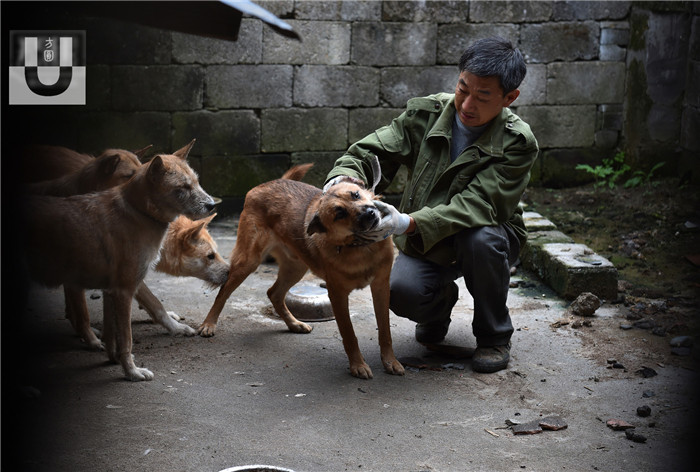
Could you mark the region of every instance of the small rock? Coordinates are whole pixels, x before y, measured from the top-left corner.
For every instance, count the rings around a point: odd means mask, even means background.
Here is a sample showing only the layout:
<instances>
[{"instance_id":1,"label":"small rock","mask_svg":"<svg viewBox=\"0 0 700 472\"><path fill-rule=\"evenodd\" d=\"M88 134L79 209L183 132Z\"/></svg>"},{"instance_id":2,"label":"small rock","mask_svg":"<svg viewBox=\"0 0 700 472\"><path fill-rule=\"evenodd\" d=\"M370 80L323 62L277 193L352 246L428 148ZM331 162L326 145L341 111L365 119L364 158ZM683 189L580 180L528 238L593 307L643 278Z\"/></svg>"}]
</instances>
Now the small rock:
<instances>
[{"instance_id":1,"label":"small rock","mask_svg":"<svg viewBox=\"0 0 700 472\"><path fill-rule=\"evenodd\" d=\"M637 415L641 417L648 417L651 413L651 409L648 405L644 405L637 408Z\"/></svg>"},{"instance_id":2,"label":"small rock","mask_svg":"<svg viewBox=\"0 0 700 472\"><path fill-rule=\"evenodd\" d=\"M530 422L517 425L512 426L513 433L516 435L529 434L537 434L543 431L542 427L539 425L539 421L535 420Z\"/></svg>"},{"instance_id":3,"label":"small rock","mask_svg":"<svg viewBox=\"0 0 700 472\"><path fill-rule=\"evenodd\" d=\"M671 353L678 356L689 356L691 353L691 348L687 347L672 347L671 349Z\"/></svg>"},{"instance_id":4,"label":"small rock","mask_svg":"<svg viewBox=\"0 0 700 472\"><path fill-rule=\"evenodd\" d=\"M645 391L644 391L642 396L644 397L642 398L650 398L655 396L655 394L653 391L649 390Z\"/></svg>"},{"instance_id":5,"label":"small rock","mask_svg":"<svg viewBox=\"0 0 700 472\"><path fill-rule=\"evenodd\" d=\"M656 327L652 329L652 334L657 335L655 336L665 337L666 335L666 329L663 327Z\"/></svg>"},{"instance_id":6,"label":"small rock","mask_svg":"<svg viewBox=\"0 0 700 472\"><path fill-rule=\"evenodd\" d=\"M624 430L632 428L634 428L634 425L628 423L623 420L617 419L611 419L606 422L607 426L614 430Z\"/></svg>"},{"instance_id":7,"label":"small rock","mask_svg":"<svg viewBox=\"0 0 700 472\"><path fill-rule=\"evenodd\" d=\"M653 369L646 367L642 367L642 368L636 371L636 373L640 374L642 377L646 378L650 378L655 376L659 374Z\"/></svg>"},{"instance_id":8,"label":"small rock","mask_svg":"<svg viewBox=\"0 0 700 472\"><path fill-rule=\"evenodd\" d=\"M618 362L614 362L612 365L612 368L619 369L625 369L625 366L622 364Z\"/></svg>"},{"instance_id":9,"label":"small rock","mask_svg":"<svg viewBox=\"0 0 700 472\"><path fill-rule=\"evenodd\" d=\"M539 420L539 424L543 429L556 431L567 428L568 424L558 415L549 416Z\"/></svg>"},{"instance_id":10,"label":"small rock","mask_svg":"<svg viewBox=\"0 0 700 472\"><path fill-rule=\"evenodd\" d=\"M573 314L581 316L593 316L595 312L601 305L600 299L595 295L589 292L584 292L577 297L570 305L569 309Z\"/></svg>"},{"instance_id":11,"label":"small rock","mask_svg":"<svg viewBox=\"0 0 700 472\"><path fill-rule=\"evenodd\" d=\"M672 338L670 342L670 346L673 347L692 347L693 345L693 338L690 336L677 336L673 338Z\"/></svg>"},{"instance_id":12,"label":"small rock","mask_svg":"<svg viewBox=\"0 0 700 472\"><path fill-rule=\"evenodd\" d=\"M620 324L620 329L625 330L629 330L633 328L634 327L630 324Z\"/></svg>"},{"instance_id":13,"label":"small rock","mask_svg":"<svg viewBox=\"0 0 700 472\"><path fill-rule=\"evenodd\" d=\"M638 443L642 443L646 442L647 438L644 436L635 432L632 430L626 430L625 432L626 438Z\"/></svg>"},{"instance_id":14,"label":"small rock","mask_svg":"<svg viewBox=\"0 0 700 472\"><path fill-rule=\"evenodd\" d=\"M655 326L654 322L646 319L643 319L633 322L633 326L639 329L653 329Z\"/></svg>"}]
</instances>

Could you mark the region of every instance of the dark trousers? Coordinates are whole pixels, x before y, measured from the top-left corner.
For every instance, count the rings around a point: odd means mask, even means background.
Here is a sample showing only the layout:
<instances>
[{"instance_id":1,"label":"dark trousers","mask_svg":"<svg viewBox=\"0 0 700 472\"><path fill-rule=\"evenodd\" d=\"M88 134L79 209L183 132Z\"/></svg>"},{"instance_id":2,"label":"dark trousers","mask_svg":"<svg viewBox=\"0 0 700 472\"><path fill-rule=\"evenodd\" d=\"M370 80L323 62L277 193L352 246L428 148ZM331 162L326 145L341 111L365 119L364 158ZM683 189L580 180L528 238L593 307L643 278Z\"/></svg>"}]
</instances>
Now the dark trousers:
<instances>
[{"instance_id":1,"label":"dark trousers","mask_svg":"<svg viewBox=\"0 0 700 472\"><path fill-rule=\"evenodd\" d=\"M517 259L520 249L519 241L513 231L505 225L496 227L481 227L464 230L453 237L457 260L454 266L446 267L424 260L411 257L399 252L391 273L391 289L390 308L397 315L421 323L449 325L452 310L458 299L458 288L454 281L463 275L466 286L474 300L474 314L472 328L478 345L484 347L508 344L514 328L506 304L510 278L510 267Z\"/></svg>"}]
</instances>

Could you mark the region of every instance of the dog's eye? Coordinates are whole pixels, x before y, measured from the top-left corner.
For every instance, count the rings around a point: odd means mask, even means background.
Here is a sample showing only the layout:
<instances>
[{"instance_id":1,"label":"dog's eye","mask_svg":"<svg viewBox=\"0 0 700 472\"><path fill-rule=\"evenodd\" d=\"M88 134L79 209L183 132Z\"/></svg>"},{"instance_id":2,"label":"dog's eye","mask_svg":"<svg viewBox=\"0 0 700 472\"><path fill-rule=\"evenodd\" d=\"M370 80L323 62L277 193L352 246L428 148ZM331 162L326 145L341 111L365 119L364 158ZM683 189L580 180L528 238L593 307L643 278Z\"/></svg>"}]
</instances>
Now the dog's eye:
<instances>
[{"instance_id":1,"label":"dog's eye","mask_svg":"<svg viewBox=\"0 0 700 472\"><path fill-rule=\"evenodd\" d=\"M207 255L207 258L210 260L216 259L214 258L216 257L214 253L211 253Z\"/></svg>"},{"instance_id":2,"label":"dog's eye","mask_svg":"<svg viewBox=\"0 0 700 472\"><path fill-rule=\"evenodd\" d=\"M336 214L334 220L335 221L342 219L348 216L348 212L342 207L339 206L335 207L335 212Z\"/></svg>"},{"instance_id":3,"label":"dog's eye","mask_svg":"<svg viewBox=\"0 0 700 472\"><path fill-rule=\"evenodd\" d=\"M362 197L360 197L360 193L358 191L354 191L350 193L353 200L358 200Z\"/></svg>"}]
</instances>

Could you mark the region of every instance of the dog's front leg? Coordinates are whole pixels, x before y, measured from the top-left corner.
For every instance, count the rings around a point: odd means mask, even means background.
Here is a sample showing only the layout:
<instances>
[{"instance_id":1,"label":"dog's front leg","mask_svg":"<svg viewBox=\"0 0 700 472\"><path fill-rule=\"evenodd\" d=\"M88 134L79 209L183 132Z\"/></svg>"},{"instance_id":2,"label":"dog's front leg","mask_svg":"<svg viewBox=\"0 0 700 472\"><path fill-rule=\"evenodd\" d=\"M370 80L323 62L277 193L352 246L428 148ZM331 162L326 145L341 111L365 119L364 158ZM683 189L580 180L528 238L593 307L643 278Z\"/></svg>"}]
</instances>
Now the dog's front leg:
<instances>
[{"instance_id":1,"label":"dog's front leg","mask_svg":"<svg viewBox=\"0 0 700 472\"><path fill-rule=\"evenodd\" d=\"M189 326L178 322L169 315L162 304L158 299L142 281L136 290L135 298L139 304L148 312L153 321L163 326L171 335L178 336L178 335L191 336L195 335L195 330Z\"/></svg>"},{"instance_id":2,"label":"dog's front leg","mask_svg":"<svg viewBox=\"0 0 700 472\"><path fill-rule=\"evenodd\" d=\"M104 291L105 340L109 357L121 364L127 379L133 381L153 380L154 376L150 370L136 367L132 353L131 306L134 293L128 290L119 289Z\"/></svg>"},{"instance_id":3,"label":"dog's front leg","mask_svg":"<svg viewBox=\"0 0 700 472\"><path fill-rule=\"evenodd\" d=\"M332 283L327 282L328 293L335 318L343 343L344 348L349 359L351 375L359 378L366 379L374 378L371 369L364 359L360 351L359 347L350 318L348 302L348 297L349 293L343 289L339 290L333 287Z\"/></svg>"},{"instance_id":4,"label":"dog's front leg","mask_svg":"<svg viewBox=\"0 0 700 472\"><path fill-rule=\"evenodd\" d=\"M405 375L405 369L396 358L393 349L390 329L389 310L389 302L390 292L388 275L387 277L375 278L372 282L370 286L372 294L374 310L377 323L381 358L383 366L388 373L396 375Z\"/></svg>"}]
</instances>

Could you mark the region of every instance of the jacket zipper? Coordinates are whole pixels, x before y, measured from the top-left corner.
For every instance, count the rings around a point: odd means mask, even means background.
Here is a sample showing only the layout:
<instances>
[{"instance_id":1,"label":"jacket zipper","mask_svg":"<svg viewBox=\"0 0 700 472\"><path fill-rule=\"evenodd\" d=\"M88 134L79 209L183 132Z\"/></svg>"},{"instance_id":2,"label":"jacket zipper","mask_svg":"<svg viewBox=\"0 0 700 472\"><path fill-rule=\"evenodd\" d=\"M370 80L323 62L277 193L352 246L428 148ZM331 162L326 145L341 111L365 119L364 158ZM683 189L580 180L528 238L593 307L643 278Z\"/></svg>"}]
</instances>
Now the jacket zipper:
<instances>
[{"instance_id":1,"label":"jacket zipper","mask_svg":"<svg viewBox=\"0 0 700 472\"><path fill-rule=\"evenodd\" d=\"M429 165L430 165L430 160L427 160L424 166L419 173L412 188L411 189L409 200L409 211L413 209L413 203L416 191L421 178L424 173Z\"/></svg>"}]
</instances>

